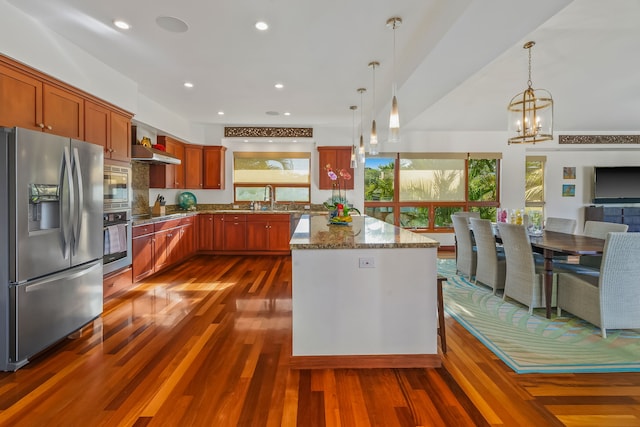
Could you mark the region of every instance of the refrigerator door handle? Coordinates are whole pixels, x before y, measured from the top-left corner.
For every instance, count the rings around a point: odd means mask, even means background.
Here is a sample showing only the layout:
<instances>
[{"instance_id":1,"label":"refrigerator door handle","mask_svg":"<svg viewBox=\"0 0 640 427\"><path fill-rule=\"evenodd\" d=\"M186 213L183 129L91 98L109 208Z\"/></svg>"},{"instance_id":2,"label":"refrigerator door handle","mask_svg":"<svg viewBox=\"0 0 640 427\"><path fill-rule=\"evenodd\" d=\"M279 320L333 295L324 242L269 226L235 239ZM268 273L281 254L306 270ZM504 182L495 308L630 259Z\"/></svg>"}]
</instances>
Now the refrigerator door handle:
<instances>
[{"instance_id":1,"label":"refrigerator door handle","mask_svg":"<svg viewBox=\"0 0 640 427\"><path fill-rule=\"evenodd\" d=\"M70 234L69 225L70 218L73 218L75 210L74 207L74 199L72 172L70 159L69 148L65 146L60 168L59 189L60 194L59 199L59 216L60 220L61 236L63 247L63 255L64 259L68 259L70 254ZM65 173L67 179L69 200L70 202L70 214L67 218L63 209L65 204L63 199L65 183Z\"/></svg>"},{"instance_id":2,"label":"refrigerator door handle","mask_svg":"<svg viewBox=\"0 0 640 427\"><path fill-rule=\"evenodd\" d=\"M75 255L77 252L80 240L80 236L79 235L82 228L82 214L84 205L83 180L82 171L77 147L73 147L73 163L72 165L74 173L75 181L77 185L78 195L77 209L75 213L75 219L73 215L71 217L74 222L73 227L73 254Z\"/></svg>"}]
</instances>

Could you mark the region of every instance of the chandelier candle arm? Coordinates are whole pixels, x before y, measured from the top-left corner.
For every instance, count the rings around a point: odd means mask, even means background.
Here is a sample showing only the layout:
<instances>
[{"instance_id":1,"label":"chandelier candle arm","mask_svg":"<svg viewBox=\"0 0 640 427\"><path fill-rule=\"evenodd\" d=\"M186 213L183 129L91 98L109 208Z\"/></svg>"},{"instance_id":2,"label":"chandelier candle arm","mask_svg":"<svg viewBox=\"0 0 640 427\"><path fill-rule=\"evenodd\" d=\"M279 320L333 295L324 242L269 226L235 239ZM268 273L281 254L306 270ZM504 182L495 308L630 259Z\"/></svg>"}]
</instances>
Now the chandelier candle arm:
<instances>
[{"instance_id":1,"label":"chandelier candle arm","mask_svg":"<svg viewBox=\"0 0 640 427\"><path fill-rule=\"evenodd\" d=\"M532 40L524 44L523 48L528 50L528 76L527 87L524 91L513 97L508 107L508 133L509 135L508 144L536 143L553 139L553 100L551 95L546 89L534 89L531 77L531 48L536 44Z\"/></svg>"},{"instance_id":2,"label":"chandelier candle arm","mask_svg":"<svg viewBox=\"0 0 640 427\"><path fill-rule=\"evenodd\" d=\"M388 141L391 143L396 143L400 141L400 122L397 98L397 85L395 81L396 77L396 42L395 31L402 23L402 19L399 17L393 17L388 19L386 23L387 27L393 30L393 75L391 108L389 122L389 134Z\"/></svg>"}]
</instances>

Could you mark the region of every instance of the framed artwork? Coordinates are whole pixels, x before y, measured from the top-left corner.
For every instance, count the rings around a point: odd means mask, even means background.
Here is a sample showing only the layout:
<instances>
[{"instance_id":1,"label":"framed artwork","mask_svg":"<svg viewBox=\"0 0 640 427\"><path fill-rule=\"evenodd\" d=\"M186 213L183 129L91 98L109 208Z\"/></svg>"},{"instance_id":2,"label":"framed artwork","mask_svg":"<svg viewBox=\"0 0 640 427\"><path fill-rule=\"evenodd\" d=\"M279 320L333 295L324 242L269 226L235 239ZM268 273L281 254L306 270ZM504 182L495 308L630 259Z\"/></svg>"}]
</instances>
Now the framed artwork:
<instances>
[{"instance_id":1,"label":"framed artwork","mask_svg":"<svg viewBox=\"0 0 640 427\"><path fill-rule=\"evenodd\" d=\"M575 185L573 184L563 184L562 187L562 196L565 197L575 197Z\"/></svg>"},{"instance_id":2,"label":"framed artwork","mask_svg":"<svg viewBox=\"0 0 640 427\"><path fill-rule=\"evenodd\" d=\"M574 167L563 167L563 179L576 179L576 168Z\"/></svg>"}]
</instances>

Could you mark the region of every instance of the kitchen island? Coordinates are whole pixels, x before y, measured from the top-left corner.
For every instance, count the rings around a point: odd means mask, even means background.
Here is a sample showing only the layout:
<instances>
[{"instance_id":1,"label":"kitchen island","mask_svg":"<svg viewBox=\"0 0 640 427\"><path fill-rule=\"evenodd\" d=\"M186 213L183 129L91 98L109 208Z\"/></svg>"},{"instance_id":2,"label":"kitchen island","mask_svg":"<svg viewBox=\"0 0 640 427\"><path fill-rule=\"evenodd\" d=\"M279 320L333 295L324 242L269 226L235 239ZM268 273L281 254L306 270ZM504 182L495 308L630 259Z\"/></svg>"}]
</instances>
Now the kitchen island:
<instances>
[{"instance_id":1,"label":"kitchen island","mask_svg":"<svg viewBox=\"0 0 640 427\"><path fill-rule=\"evenodd\" d=\"M439 367L441 362L437 349L437 300L436 287L438 242L368 216L355 216L349 225L328 225L327 215L303 215L290 241L292 256L292 301L293 336L291 366L295 368L354 368Z\"/></svg>"}]
</instances>

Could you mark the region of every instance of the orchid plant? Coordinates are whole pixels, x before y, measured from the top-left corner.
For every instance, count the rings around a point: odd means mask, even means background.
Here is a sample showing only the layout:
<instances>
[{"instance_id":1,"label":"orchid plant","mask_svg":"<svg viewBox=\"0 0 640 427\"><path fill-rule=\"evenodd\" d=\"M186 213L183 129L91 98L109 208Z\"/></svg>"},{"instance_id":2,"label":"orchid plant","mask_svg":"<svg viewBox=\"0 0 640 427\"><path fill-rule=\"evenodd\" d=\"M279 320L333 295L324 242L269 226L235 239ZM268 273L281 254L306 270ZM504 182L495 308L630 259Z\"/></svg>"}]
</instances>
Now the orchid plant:
<instances>
[{"instance_id":1,"label":"orchid plant","mask_svg":"<svg viewBox=\"0 0 640 427\"><path fill-rule=\"evenodd\" d=\"M344 214L348 216L349 209L353 210L360 214L358 209L351 207L349 208L347 204L346 195L343 191L346 193L346 186L344 183L352 178L351 174L345 169L334 170L330 163L324 166L328 176L333 181L334 193L329 201L324 202L324 206L331 211L335 211L338 209L338 205L343 205Z\"/></svg>"}]
</instances>

